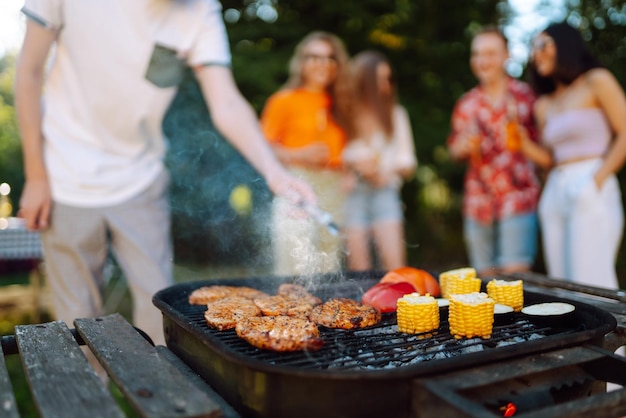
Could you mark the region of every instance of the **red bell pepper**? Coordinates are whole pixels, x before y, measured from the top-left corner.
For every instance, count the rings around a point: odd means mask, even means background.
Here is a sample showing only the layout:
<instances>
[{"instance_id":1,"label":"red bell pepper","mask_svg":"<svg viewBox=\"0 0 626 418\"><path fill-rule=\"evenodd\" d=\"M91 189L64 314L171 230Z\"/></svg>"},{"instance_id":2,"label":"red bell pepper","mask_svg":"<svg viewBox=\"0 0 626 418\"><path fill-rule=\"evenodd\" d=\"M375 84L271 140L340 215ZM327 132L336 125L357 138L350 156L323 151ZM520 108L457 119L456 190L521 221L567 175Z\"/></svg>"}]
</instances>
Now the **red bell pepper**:
<instances>
[{"instance_id":1,"label":"red bell pepper","mask_svg":"<svg viewBox=\"0 0 626 418\"><path fill-rule=\"evenodd\" d=\"M363 303L374 307L378 309L382 312L392 312L396 311L397 300L406 294L417 292L416 291L415 287L411 284L407 282L399 282L395 283L378 283L371 288L363 295L362 300Z\"/></svg>"}]
</instances>

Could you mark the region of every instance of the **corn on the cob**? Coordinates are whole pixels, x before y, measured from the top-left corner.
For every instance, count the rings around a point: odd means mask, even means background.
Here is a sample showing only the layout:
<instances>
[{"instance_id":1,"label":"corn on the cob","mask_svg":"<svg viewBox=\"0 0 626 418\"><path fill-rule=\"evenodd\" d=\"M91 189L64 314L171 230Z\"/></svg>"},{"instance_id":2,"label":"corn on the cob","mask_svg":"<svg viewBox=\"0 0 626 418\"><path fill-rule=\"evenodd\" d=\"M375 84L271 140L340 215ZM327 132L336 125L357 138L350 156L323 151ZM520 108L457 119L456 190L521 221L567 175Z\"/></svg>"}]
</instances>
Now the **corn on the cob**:
<instances>
[{"instance_id":1,"label":"corn on the cob","mask_svg":"<svg viewBox=\"0 0 626 418\"><path fill-rule=\"evenodd\" d=\"M467 338L480 337L484 339L490 338L492 333L494 317L494 308L495 302L484 293L475 292L468 294L458 294L450 296L449 319L450 333L456 338L466 337Z\"/></svg>"},{"instance_id":2,"label":"corn on the cob","mask_svg":"<svg viewBox=\"0 0 626 418\"><path fill-rule=\"evenodd\" d=\"M480 291L481 281L480 279L476 277L476 270L470 267L461 268L447 271L440 273L439 278L440 286L443 298L449 298L450 295L471 293Z\"/></svg>"},{"instance_id":3,"label":"corn on the cob","mask_svg":"<svg viewBox=\"0 0 626 418\"><path fill-rule=\"evenodd\" d=\"M422 296L418 293L413 293L402 296L397 302L397 323L399 332L410 333L422 333L431 331L438 328L440 324L439 307L436 299L428 294Z\"/></svg>"},{"instance_id":4,"label":"corn on the cob","mask_svg":"<svg viewBox=\"0 0 626 418\"><path fill-rule=\"evenodd\" d=\"M496 303L511 306L515 312L519 312L523 307L524 302L523 291L523 284L522 280L510 281L494 279L488 282L486 287L489 297L493 299Z\"/></svg>"}]
</instances>

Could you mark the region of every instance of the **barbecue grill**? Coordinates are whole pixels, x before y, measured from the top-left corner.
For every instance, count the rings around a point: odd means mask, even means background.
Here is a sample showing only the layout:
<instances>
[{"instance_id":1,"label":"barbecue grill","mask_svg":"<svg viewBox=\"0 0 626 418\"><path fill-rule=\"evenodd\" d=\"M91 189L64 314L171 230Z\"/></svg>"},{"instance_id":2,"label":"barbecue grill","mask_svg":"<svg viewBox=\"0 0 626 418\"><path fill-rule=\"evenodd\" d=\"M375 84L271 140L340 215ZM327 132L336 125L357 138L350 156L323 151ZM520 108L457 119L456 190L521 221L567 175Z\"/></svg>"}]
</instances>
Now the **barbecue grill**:
<instances>
[{"instance_id":1,"label":"barbecue grill","mask_svg":"<svg viewBox=\"0 0 626 418\"><path fill-rule=\"evenodd\" d=\"M188 304L188 296L196 288L215 284L248 286L274 294L281 283L292 282L292 278L268 277L205 281L179 284L158 292L153 299L155 305L163 312L165 337L168 347L209 383L225 400L246 417L380 417L412 417L412 383L416 378L430 376L526 355L585 344L600 345L603 337L616 327L616 320L610 313L587 304L525 291L525 305L559 300L576 306L576 320L561 327L537 326L518 313L509 324L495 326L491 339L456 339L450 335L446 316L442 316L441 326L436 332L425 335L410 335L397 332L395 313L384 314L380 324L363 330L336 330L319 327L325 344L322 350L311 352L279 353L255 348L239 338L233 330L221 331L210 329L203 318L205 307ZM364 291L379 281L381 273L347 273L345 277L327 276L313 278L317 285L313 292L324 300L339 296L360 300ZM586 381L586 387L575 387L576 392L590 391Z\"/></svg>"}]
</instances>

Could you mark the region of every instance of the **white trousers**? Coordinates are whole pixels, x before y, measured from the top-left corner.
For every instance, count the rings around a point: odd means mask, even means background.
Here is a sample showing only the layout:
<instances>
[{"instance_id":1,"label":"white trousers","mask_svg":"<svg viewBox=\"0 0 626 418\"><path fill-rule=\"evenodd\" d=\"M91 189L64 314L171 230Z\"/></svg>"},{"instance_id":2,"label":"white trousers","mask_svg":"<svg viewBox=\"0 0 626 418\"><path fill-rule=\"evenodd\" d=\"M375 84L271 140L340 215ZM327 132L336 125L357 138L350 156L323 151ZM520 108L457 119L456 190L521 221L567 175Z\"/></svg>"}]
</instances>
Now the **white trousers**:
<instances>
[{"instance_id":1,"label":"white trousers","mask_svg":"<svg viewBox=\"0 0 626 418\"><path fill-rule=\"evenodd\" d=\"M602 159L592 159L556 167L550 173L540 199L538 210L541 228L544 256L549 276L594 286L614 289L619 288L615 267L617 253L621 242L624 223L624 216L619 185L615 176L608 177L599 191L592 177L602 163Z\"/></svg>"},{"instance_id":2,"label":"white trousers","mask_svg":"<svg viewBox=\"0 0 626 418\"><path fill-rule=\"evenodd\" d=\"M162 314L152 303L154 293L172 284L172 247L170 239L170 212L166 193L169 183L169 175L164 172L145 192L127 202L109 207L95 208L80 208L54 203L50 228L42 233L42 241L47 279L51 292L51 299L56 319L65 321L71 329L75 318L92 317L104 314L102 298L103 271L109 246L125 274L133 299L133 323L150 336L156 344L164 344Z\"/></svg>"}]
</instances>

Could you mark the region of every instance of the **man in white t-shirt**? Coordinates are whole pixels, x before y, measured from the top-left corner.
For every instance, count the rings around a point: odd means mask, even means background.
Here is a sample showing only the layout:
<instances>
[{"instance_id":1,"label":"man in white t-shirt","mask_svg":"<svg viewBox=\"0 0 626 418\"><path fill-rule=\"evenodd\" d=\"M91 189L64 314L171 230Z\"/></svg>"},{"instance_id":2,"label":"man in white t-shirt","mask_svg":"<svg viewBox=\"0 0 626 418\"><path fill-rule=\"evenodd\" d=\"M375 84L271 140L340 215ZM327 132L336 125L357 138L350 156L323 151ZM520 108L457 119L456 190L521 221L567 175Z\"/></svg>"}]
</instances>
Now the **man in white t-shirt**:
<instances>
[{"instance_id":1,"label":"man in white t-shirt","mask_svg":"<svg viewBox=\"0 0 626 418\"><path fill-rule=\"evenodd\" d=\"M216 126L265 179L273 193L315 202L315 196L308 185L293 177L278 163L261 132L254 112L237 89L230 70L230 53L219 2L215 0L26 0L23 10L28 19L24 41L17 65L16 84L16 105L22 138L26 181L18 212L31 230L41 230L47 273L56 317L71 325L74 318L95 316L102 313L102 270L110 247L126 275L134 302L134 322L158 343L163 343L161 316L150 300L154 293L172 283L172 257L169 210L166 194L169 178L163 162L166 146L161 127L163 117L175 94L186 65L193 68Z\"/></svg>"}]
</instances>

